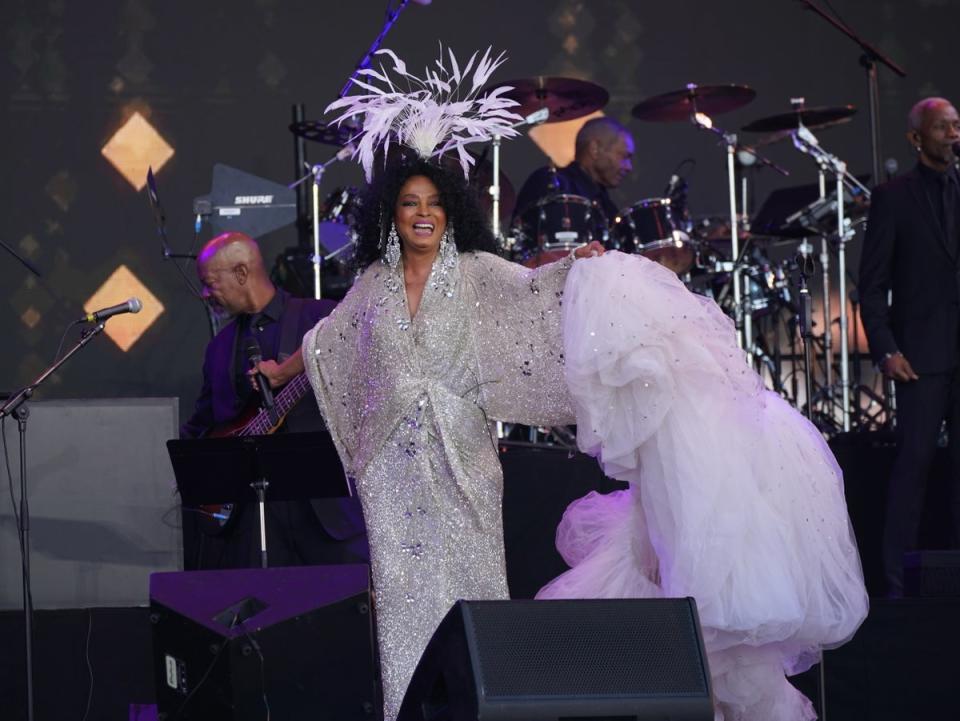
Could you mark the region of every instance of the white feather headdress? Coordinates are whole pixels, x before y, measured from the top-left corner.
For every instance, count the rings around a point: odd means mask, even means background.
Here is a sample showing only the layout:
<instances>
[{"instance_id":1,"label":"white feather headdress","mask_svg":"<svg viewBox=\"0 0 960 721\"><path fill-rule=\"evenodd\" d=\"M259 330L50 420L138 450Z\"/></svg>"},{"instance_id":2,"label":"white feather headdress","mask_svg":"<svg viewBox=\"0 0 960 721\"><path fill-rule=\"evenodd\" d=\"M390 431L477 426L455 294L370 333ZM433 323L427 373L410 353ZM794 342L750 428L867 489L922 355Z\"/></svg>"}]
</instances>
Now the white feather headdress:
<instances>
[{"instance_id":1,"label":"white feather headdress","mask_svg":"<svg viewBox=\"0 0 960 721\"><path fill-rule=\"evenodd\" d=\"M379 72L369 68L359 71L368 81L355 80L355 84L370 92L338 99L328 106L325 112L343 111L333 122L338 123L362 115L362 127L353 157L359 157L368 181L371 181L375 151L381 146L387 151L392 140L413 149L421 158L430 159L455 149L466 177L475 158L465 150L466 144L489 141L494 134L511 138L519 133L511 126L524 118L507 110L517 105L516 101L501 96L511 87L498 87L483 97L476 97L493 72L506 59L503 52L493 60L489 46L478 62L476 51L461 70L452 51L448 50L450 69L445 66L442 45L435 69L426 67L423 79L409 73L404 62L391 50L381 49L375 54L388 56L393 62L393 72L404 79L409 88L406 93L399 90L382 64ZM378 81L386 87L377 87L372 81Z\"/></svg>"}]
</instances>

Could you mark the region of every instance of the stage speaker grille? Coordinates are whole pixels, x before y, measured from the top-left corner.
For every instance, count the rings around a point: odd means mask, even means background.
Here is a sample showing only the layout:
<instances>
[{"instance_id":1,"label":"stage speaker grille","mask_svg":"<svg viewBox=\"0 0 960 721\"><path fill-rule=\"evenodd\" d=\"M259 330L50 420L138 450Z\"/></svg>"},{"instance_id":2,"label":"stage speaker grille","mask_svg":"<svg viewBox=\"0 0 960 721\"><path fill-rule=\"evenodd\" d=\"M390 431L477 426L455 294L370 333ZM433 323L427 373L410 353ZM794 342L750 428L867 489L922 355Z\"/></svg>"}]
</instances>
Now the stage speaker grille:
<instances>
[{"instance_id":1,"label":"stage speaker grille","mask_svg":"<svg viewBox=\"0 0 960 721\"><path fill-rule=\"evenodd\" d=\"M535 601L460 601L452 608L429 643L412 679L397 721L569 721L670 719L674 721L713 721L712 689L693 599L626 599L622 600Z\"/></svg>"}]
</instances>

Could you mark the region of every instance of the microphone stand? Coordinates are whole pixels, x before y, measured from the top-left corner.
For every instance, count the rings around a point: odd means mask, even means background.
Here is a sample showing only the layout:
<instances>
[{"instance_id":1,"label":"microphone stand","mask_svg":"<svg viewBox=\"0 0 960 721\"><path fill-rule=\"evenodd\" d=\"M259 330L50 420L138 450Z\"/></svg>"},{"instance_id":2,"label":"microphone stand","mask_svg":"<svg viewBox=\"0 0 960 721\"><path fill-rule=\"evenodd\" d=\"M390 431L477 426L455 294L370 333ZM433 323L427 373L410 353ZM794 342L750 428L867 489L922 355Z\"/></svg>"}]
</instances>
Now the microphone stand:
<instances>
[{"instance_id":1,"label":"microphone stand","mask_svg":"<svg viewBox=\"0 0 960 721\"><path fill-rule=\"evenodd\" d=\"M217 334L223 325L224 317L219 314L206 302L185 271L178 260L197 260L197 255L193 253L173 253L170 247L167 234L165 213L159 199L155 178L152 167L148 167L147 182L148 198L153 211L160 243L161 255L164 260L170 260L182 278L191 295L200 300L203 305L208 322L211 338ZM194 206L198 213L195 228L195 241L199 234L203 215L201 211Z\"/></svg>"},{"instance_id":2,"label":"microphone stand","mask_svg":"<svg viewBox=\"0 0 960 721\"><path fill-rule=\"evenodd\" d=\"M845 35L862 49L863 53L860 58L860 63L866 71L867 76L871 138L872 168L872 179L874 184L878 184L881 178L879 117L878 62L885 65L900 77L906 77L905 71L888 57L860 37L848 26L824 11L811 0L798 0L805 6Z\"/></svg>"},{"instance_id":3,"label":"microphone stand","mask_svg":"<svg viewBox=\"0 0 960 721\"><path fill-rule=\"evenodd\" d=\"M492 200L492 213L491 226L494 237L498 244L502 244L502 238L500 218L500 198L501 194L500 175L500 152L502 137L499 133L494 133L491 141L493 150L492 157L492 183L489 189ZM514 128L537 125L546 121L549 116L549 108L544 107L528 115L510 127Z\"/></svg>"},{"instance_id":4,"label":"microphone stand","mask_svg":"<svg viewBox=\"0 0 960 721\"><path fill-rule=\"evenodd\" d=\"M0 240L0 246L5 250L38 278L42 279L42 275L38 269L31 263L18 253L10 246L2 240Z\"/></svg>"},{"instance_id":5,"label":"microphone stand","mask_svg":"<svg viewBox=\"0 0 960 721\"><path fill-rule=\"evenodd\" d=\"M408 5L411 0L401 0L400 4L395 10L391 10L388 2L388 8L384 24L380 32L373 42L371 46L357 64L336 98L338 99L345 97L352 87L360 71L366 69L370 64L373 56L379 49L388 33L399 17L401 13Z\"/></svg>"},{"instance_id":6,"label":"microphone stand","mask_svg":"<svg viewBox=\"0 0 960 721\"><path fill-rule=\"evenodd\" d=\"M26 437L27 420L29 416L29 409L26 404L38 387L70 358L104 330L106 320L103 320L84 332L74 347L65 354L31 383L9 398L0 409L0 421L14 415L18 423L20 462L20 494L18 536L21 549L23 606L25 630L27 708L27 720L34 721L33 657L32 629L33 625L33 608L30 578L29 507L27 488Z\"/></svg>"},{"instance_id":7,"label":"microphone stand","mask_svg":"<svg viewBox=\"0 0 960 721\"><path fill-rule=\"evenodd\" d=\"M808 285L808 266L813 263L811 259L813 250L811 246L805 239L797 256L797 263L799 279L799 323L798 330L803 346L805 398L806 396L805 413L809 421L814 422L813 411L814 398L812 362L813 329L812 312L812 298Z\"/></svg>"},{"instance_id":8,"label":"microphone stand","mask_svg":"<svg viewBox=\"0 0 960 721\"><path fill-rule=\"evenodd\" d=\"M321 281L323 256L321 252L320 233L320 198L319 191L323 175L328 166L346 157L352 149L352 145L347 145L326 161L322 163L313 165L305 164L308 170L306 174L288 186L289 189L296 189L308 179L313 178L311 197L312 215L313 255L311 259L314 269L314 298L318 300L322 297Z\"/></svg>"},{"instance_id":9,"label":"microphone stand","mask_svg":"<svg viewBox=\"0 0 960 721\"><path fill-rule=\"evenodd\" d=\"M733 291L734 317L738 347L746 351L747 362L752 366L753 352L752 317L749 312L744 312L741 285L741 270L737 202L737 189L735 167L737 151L745 151L756 158L758 162L772 168L786 177L790 173L750 148L739 145L736 134L727 132L716 126L711 118L697 109L697 84L688 82L687 89L691 105L690 120L695 127L711 132L720 137L726 149L731 241L731 257L734 262L731 278Z\"/></svg>"}]
</instances>

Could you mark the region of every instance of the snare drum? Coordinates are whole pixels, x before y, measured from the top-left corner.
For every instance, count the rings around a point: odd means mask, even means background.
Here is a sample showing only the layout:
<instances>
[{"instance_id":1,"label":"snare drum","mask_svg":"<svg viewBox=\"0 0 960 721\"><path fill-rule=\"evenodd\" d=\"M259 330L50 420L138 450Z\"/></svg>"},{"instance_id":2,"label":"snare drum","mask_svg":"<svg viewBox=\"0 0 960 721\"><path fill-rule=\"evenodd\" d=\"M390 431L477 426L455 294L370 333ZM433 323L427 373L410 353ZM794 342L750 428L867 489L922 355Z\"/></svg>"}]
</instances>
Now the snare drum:
<instances>
[{"instance_id":1,"label":"snare drum","mask_svg":"<svg viewBox=\"0 0 960 721\"><path fill-rule=\"evenodd\" d=\"M680 229L675 221L670 198L652 198L643 200L623 210L614 222L612 234L613 242L611 248L630 253L637 253L662 264L679 275L689 272L696 258L696 249L688 234Z\"/></svg>"},{"instance_id":2,"label":"snare drum","mask_svg":"<svg viewBox=\"0 0 960 721\"><path fill-rule=\"evenodd\" d=\"M595 240L605 243L608 238L607 221L601 208L585 197L569 194L557 194L541 199L521 213L514 229L513 258L527 265L541 265L564 256L576 247Z\"/></svg>"}]
</instances>

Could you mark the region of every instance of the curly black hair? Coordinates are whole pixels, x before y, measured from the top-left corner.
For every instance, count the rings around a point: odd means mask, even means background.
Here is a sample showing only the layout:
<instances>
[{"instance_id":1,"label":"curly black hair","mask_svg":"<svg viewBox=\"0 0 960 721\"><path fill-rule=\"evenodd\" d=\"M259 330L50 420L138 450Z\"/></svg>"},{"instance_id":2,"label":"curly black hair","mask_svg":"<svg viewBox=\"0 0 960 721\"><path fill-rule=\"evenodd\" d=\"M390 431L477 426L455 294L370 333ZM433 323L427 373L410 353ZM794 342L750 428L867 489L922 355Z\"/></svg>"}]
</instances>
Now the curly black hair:
<instances>
[{"instance_id":1,"label":"curly black hair","mask_svg":"<svg viewBox=\"0 0 960 721\"><path fill-rule=\"evenodd\" d=\"M355 253L355 262L358 270L364 269L382 257L383 249L394 215L400 189L410 177L423 176L431 180L440 192L440 202L454 231L455 244L459 252L484 251L496 253L498 249L490 227L490 220L481 208L476 192L466 181L459 165L449 167L407 155L392 155L386 167L382 166L363 195L358 221L358 235Z\"/></svg>"}]
</instances>

